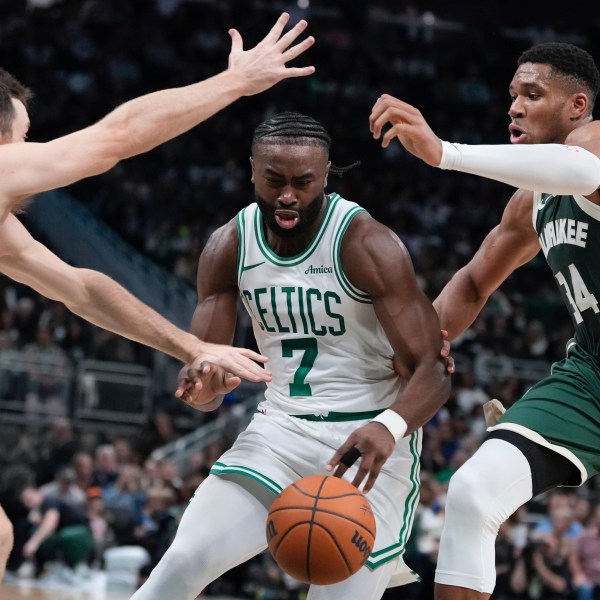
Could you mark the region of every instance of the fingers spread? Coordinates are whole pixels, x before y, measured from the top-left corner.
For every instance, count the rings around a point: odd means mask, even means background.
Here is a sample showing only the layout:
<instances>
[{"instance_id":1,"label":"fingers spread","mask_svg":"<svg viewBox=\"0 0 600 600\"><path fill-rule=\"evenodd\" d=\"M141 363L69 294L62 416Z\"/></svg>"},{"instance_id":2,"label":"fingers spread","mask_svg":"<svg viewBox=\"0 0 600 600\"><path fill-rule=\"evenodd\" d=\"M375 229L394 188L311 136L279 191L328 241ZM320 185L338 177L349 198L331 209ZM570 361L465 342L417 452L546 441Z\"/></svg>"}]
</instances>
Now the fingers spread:
<instances>
[{"instance_id":1,"label":"fingers spread","mask_svg":"<svg viewBox=\"0 0 600 600\"><path fill-rule=\"evenodd\" d=\"M287 62L294 59L309 48L314 45L316 39L312 36L306 37L306 39L285 51L283 55L284 62L288 63Z\"/></svg>"},{"instance_id":2,"label":"fingers spread","mask_svg":"<svg viewBox=\"0 0 600 600\"><path fill-rule=\"evenodd\" d=\"M278 19L264 40L274 41L273 42L277 41L280 37L285 27L289 20L290 15L284 11Z\"/></svg>"},{"instance_id":3,"label":"fingers spread","mask_svg":"<svg viewBox=\"0 0 600 600\"><path fill-rule=\"evenodd\" d=\"M290 46L291 43L298 38L299 35L307 28L308 24L306 20L300 20L299 22L279 39L275 45L275 48L281 52Z\"/></svg>"}]
</instances>

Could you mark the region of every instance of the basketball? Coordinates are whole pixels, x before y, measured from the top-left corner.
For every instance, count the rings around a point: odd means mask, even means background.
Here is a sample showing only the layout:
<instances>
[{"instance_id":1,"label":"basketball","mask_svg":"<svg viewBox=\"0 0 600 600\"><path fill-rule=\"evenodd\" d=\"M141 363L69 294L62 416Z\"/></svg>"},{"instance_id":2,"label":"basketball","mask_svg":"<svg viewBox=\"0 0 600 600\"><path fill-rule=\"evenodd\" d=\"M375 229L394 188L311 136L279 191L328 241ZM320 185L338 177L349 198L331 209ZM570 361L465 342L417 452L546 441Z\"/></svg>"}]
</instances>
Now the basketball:
<instances>
[{"instance_id":1,"label":"basketball","mask_svg":"<svg viewBox=\"0 0 600 600\"><path fill-rule=\"evenodd\" d=\"M305 583L327 585L339 582L353 575L365 563L372 551L376 531L375 520L370 504L362 492L345 480L331 476L317 475L300 479L285 488L273 503L268 514L266 530L269 549L278 565L292 577Z\"/></svg>"}]
</instances>

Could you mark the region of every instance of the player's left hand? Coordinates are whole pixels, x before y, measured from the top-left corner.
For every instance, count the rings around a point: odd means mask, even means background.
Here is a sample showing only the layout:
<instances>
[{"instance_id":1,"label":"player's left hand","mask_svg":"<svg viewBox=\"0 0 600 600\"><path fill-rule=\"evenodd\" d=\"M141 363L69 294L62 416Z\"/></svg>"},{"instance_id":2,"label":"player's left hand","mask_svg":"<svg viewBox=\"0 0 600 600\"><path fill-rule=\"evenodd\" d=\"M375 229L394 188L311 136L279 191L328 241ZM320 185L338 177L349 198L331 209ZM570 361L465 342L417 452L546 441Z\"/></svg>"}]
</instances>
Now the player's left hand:
<instances>
[{"instance_id":1,"label":"player's left hand","mask_svg":"<svg viewBox=\"0 0 600 600\"><path fill-rule=\"evenodd\" d=\"M267 382L271 381L272 377L271 373L258 363L267 363L268 358L249 349L233 347L227 345L201 342L201 351L188 366L198 370L202 370L204 364L211 363L222 368L226 371L253 382Z\"/></svg>"},{"instance_id":2,"label":"player's left hand","mask_svg":"<svg viewBox=\"0 0 600 600\"><path fill-rule=\"evenodd\" d=\"M453 358L450 353L451 345L448 339L449 335L447 330L441 330L442 340L442 347L440 351L440 356L445 360L446 366L446 370L448 374L453 374L455 371L455 362Z\"/></svg>"},{"instance_id":3,"label":"player's left hand","mask_svg":"<svg viewBox=\"0 0 600 600\"><path fill-rule=\"evenodd\" d=\"M205 361L197 368L190 365L184 366L179 373L177 390L174 395L181 399L194 409L205 412L216 409L220 404L222 396L230 392L242 382L240 378L231 374L221 367L212 363Z\"/></svg>"},{"instance_id":4,"label":"player's left hand","mask_svg":"<svg viewBox=\"0 0 600 600\"><path fill-rule=\"evenodd\" d=\"M394 438L383 424L376 422L371 422L355 430L337 450L327 465L327 471L336 471L332 474L337 477L342 477L354 461L352 459L344 464L344 455L350 451L350 455L355 454L360 460L357 472L352 483L358 488L367 476L367 480L362 490L365 494L372 488L384 464L394 450L395 444Z\"/></svg>"},{"instance_id":5,"label":"player's left hand","mask_svg":"<svg viewBox=\"0 0 600 600\"><path fill-rule=\"evenodd\" d=\"M381 139L382 148L387 148L394 137L398 139L405 149L428 164L435 167L439 166L442 156L442 142L431 129L419 110L411 105L387 94L383 94L374 105L369 119L370 129L374 139ZM381 138L383 128L389 123L390 127Z\"/></svg>"}]
</instances>

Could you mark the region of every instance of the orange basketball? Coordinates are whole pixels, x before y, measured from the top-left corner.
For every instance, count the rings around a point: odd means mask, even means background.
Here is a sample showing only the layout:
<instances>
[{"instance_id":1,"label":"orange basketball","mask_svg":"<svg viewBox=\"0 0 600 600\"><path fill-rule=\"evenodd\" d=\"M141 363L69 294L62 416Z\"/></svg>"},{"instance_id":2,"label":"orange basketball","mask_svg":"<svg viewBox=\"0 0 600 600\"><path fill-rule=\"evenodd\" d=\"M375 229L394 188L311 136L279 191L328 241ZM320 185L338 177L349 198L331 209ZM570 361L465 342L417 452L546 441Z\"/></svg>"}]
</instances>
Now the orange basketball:
<instances>
[{"instance_id":1,"label":"orange basketball","mask_svg":"<svg viewBox=\"0 0 600 600\"><path fill-rule=\"evenodd\" d=\"M332 476L316 475L298 480L284 489L273 503L268 514L266 530L269 549L279 566L290 575L299 581L321 585L333 584L346 579L359 570L371 554L376 532L375 519L370 505L365 496L349 482Z\"/></svg>"}]
</instances>

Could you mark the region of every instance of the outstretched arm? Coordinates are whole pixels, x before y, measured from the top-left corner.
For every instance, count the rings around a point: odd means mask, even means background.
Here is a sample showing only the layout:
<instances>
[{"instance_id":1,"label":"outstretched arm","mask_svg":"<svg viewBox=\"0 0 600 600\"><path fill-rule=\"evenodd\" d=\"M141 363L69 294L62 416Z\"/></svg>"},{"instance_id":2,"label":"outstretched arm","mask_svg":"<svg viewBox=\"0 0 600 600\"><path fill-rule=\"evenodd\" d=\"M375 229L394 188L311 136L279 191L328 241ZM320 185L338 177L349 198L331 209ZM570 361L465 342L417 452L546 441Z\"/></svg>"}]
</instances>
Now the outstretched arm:
<instances>
[{"instance_id":1,"label":"outstretched arm","mask_svg":"<svg viewBox=\"0 0 600 600\"><path fill-rule=\"evenodd\" d=\"M357 486L368 476L363 491L371 490L383 465L393 450L397 438L411 433L428 421L447 400L450 389L450 379L446 372L445 363L439 356L442 341L438 318L430 302L418 286L410 258L404 245L390 230L367 215L358 215L353 221L345 235L342 247L342 262L345 273L354 285L370 294L375 312L393 348L396 370L402 373L408 383L395 402L385 414L405 430L400 432L393 424L391 431L379 418L356 430L336 452L329 464L331 469L337 467L336 475L342 476L348 467L340 463L342 456L354 446L360 453L361 457L358 471L353 482Z\"/></svg>"},{"instance_id":2,"label":"outstretched arm","mask_svg":"<svg viewBox=\"0 0 600 600\"><path fill-rule=\"evenodd\" d=\"M517 188L556 194L580 194L586 196L596 194L600 184L600 122L592 122L575 129L564 144L472 145L450 143L440 140L431 129L419 110L413 106L389 95L383 95L376 102L370 116L370 129L375 139L381 139L385 149L395 137L411 153L431 166L478 175L505 183ZM389 129L383 134L383 129L388 125Z\"/></svg>"},{"instance_id":3,"label":"outstretched arm","mask_svg":"<svg viewBox=\"0 0 600 600\"><path fill-rule=\"evenodd\" d=\"M182 361L199 367L202 362L209 361L221 366L238 375L254 381L265 381L269 376L254 360L264 362L265 358L251 351L206 343L194 336L181 330L133 296L112 279L97 271L75 268L65 263L39 242L35 241L14 215L9 215L0 228L0 271L17 281L28 285L48 298L63 302L70 310L96 325L164 352Z\"/></svg>"},{"instance_id":4,"label":"outstretched arm","mask_svg":"<svg viewBox=\"0 0 600 600\"><path fill-rule=\"evenodd\" d=\"M227 70L204 81L184 87L159 91L132 100L120 106L97 123L87 128L46 143L17 143L0 146L0 216L11 210L17 203L33 194L68 185L83 178L105 172L121 160L147 151L185 132L241 97L262 92L283 79L308 75L315 71L313 67L289 68L285 64L301 54L315 42L312 36L293 46L294 42L306 27L306 21L300 21L289 31L282 35L284 29L289 20L289 14L283 13L271 30L259 44L250 50L243 51L241 35L234 29L230 30L232 46Z\"/></svg>"},{"instance_id":5,"label":"outstretched arm","mask_svg":"<svg viewBox=\"0 0 600 600\"><path fill-rule=\"evenodd\" d=\"M508 277L515 269L532 259L541 249L532 221L533 201L533 193L520 190L513 195L504 212L500 224L490 232L477 252L467 265L458 271L444 288L433 304L439 316L441 327L448 331L449 339L453 340L473 323L490 296Z\"/></svg>"}]
</instances>

